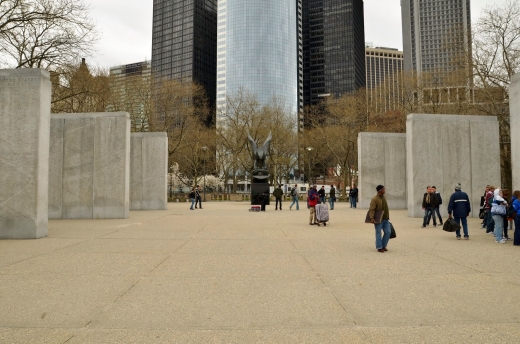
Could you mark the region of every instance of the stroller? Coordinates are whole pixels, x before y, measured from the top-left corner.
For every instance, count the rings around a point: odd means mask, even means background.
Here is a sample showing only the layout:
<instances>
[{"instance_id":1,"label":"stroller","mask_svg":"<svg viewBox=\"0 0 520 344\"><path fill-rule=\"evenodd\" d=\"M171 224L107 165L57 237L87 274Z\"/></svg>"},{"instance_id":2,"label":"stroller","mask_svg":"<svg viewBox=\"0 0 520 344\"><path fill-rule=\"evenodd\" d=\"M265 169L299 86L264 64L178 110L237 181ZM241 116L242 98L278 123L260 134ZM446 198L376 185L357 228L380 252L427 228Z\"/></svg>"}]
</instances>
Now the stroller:
<instances>
[{"instance_id":1,"label":"stroller","mask_svg":"<svg viewBox=\"0 0 520 344\"><path fill-rule=\"evenodd\" d=\"M315 205L316 215L316 220L319 227L322 223L325 227L329 221L329 209L326 203L319 203Z\"/></svg>"}]
</instances>

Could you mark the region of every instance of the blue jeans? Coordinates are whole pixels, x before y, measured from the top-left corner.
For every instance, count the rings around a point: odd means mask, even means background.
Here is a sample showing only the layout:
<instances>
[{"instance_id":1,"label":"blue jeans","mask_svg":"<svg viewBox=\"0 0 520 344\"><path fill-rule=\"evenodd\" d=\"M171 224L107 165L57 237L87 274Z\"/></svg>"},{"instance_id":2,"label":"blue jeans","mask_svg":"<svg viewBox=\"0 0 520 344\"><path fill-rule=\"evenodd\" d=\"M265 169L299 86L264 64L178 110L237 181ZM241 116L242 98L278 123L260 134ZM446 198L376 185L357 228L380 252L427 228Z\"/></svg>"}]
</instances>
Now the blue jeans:
<instances>
[{"instance_id":1,"label":"blue jeans","mask_svg":"<svg viewBox=\"0 0 520 344\"><path fill-rule=\"evenodd\" d=\"M494 232L494 221L490 210L488 209L486 212L486 233L493 232Z\"/></svg>"},{"instance_id":2,"label":"blue jeans","mask_svg":"<svg viewBox=\"0 0 520 344\"><path fill-rule=\"evenodd\" d=\"M469 237L468 230L467 221L467 217L454 217L454 221L458 224L462 226L463 230L464 234L464 237ZM456 231L456 235L457 237L461 237L460 229ZM462 222L462 225L461 224Z\"/></svg>"},{"instance_id":3,"label":"blue jeans","mask_svg":"<svg viewBox=\"0 0 520 344\"><path fill-rule=\"evenodd\" d=\"M191 205L190 209L193 210L195 202L195 198L190 198L191 204Z\"/></svg>"},{"instance_id":4,"label":"blue jeans","mask_svg":"<svg viewBox=\"0 0 520 344\"><path fill-rule=\"evenodd\" d=\"M391 231L390 224L389 220L383 220L382 222L378 224L374 224L375 228L375 241L376 249L382 249L383 247L387 247L388 242L390 238ZM382 237L381 238L381 233L382 229L384 233Z\"/></svg>"},{"instance_id":5,"label":"blue jeans","mask_svg":"<svg viewBox=\"0 0 520 344\"><path fill-rule=\"evenodd\" d=\"M439 220L440 225L442 225L443 224L442 217L441 218L439 207L435 207L437 208L433 208L432 213L434 216L436 213ZM430 221L431 216L431 214L427 221L428 226Z\"/></svg>"},{"instance_id":6,"label":"blue jeans","mask_svg":"<svg viewBox=\"0 0 520 344\"><path fill-rule=\"evenodd\" d=\"M330 209L334 209L334 207L335 197L330 197L329 200Z\"/></svg>"},{"instance_id":7,"label":"blue jeans","mask_svg":"<svg viewBox=\"0 0 520 344\"><path fill-rule=\"evenodd\" d=\"M290 206L291 209L293 205L296 204L296 210L299 210L299 203L298 196L292 196L292 200L293 200Z\"/></svg>"},{"instance_id":8,"label":"blue jeans","mask_svg":"<svg viewBox=\"0 0 520 344\"><path fill-rule=\"evenodd\" d=\"M513 244L518 246L519 244L520 246L520 214L517 214L517 215L514 220L515 225L514 236L514 240Z\"/></svg>"},{"instance_id":9,"label":"blue jeans","mask_svg":"<svg viewBox=\"0 0 520 344\"><path fill-rule=\"evenodd\" d=\"M350 201L351 207L356 208L356 197L349 197Z\"/></svg>"},{"instance_id":10,"label":"blue jeans","mask_svg":"<svg viewBox=\"0 0 520 344\"><path fill-rule=\"evenodd\" d=\"M494 234L497 241L501 241L503 238L503 232L504 222L503 224L504 219L503 215L492 215L492 217L494 221Z\"/></svg>"},{"instance_id":11,"label":"blue jeans","mask_svg":"<svg viewBox=\"0 0 520 344\"><path fill-rule=\"evenodd\" d=\"M325 197L320 197L320 201L321 203L325 203Z\"/></svg>"},{"instance_id":12,"label":"blue jeans","mask_svg":"<svg viewBox=\"0 0 520 344\"><path fill-rule=\"evenodd\" d=\"M430 217L433 217L433 225L437 226L436 225L436 216L434 211L432 207L426 207L425 209L425 213L423 221L423 226L426 226L429 221Z\"/></svg>"}]
</instances>

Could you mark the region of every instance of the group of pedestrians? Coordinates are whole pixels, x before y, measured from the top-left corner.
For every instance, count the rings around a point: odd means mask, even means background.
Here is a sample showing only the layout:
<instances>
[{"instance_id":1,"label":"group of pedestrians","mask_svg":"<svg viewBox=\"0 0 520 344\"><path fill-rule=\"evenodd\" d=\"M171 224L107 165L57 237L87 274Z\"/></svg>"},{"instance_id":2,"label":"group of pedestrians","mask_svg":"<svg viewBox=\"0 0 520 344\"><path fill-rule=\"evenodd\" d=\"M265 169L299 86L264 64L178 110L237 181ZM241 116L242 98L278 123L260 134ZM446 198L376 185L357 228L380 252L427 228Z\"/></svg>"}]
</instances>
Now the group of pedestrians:
<instances>
[{"instance_id":1,"label":"group of pedestrians","mask_svg":"<svg viewBox=\"0 0 520 344\"><path fill-rule=\"evenodd\" d=\"M433 226L436 227L437 225L436 216L438 216L440 226L444 224L443 223L442 218L440 214L439 208L442 203L442 198L439 192L438 193L435 186L427 186L426 191L423 196L422 207L424 211L424 216L423 223L421 227L424 228L429 224L431 218L433 218Z\"/></svg>"},{"instance_id":2,"label":"group of pedestrians","mask_svg":"<svg viewBox=\"0 0 520 344\"><path fill-rule=\"evenodd\" d=\"M504 244L509 240L513 240L514 246L520 246L520 190L514 191L511 198L507 189L502 189L493 185L487 185L481 202L483 217L483 222L481 228L485 228L487 234L494 235L495 243ZM514 226L514 239L510 238L508 234L509 230L513 230Z\"/></svg>"},{"instance_id":3,"label":"group of pedestrians","mask_svg":"<svg viewBox=\"0 0 520 344\"><path fill-rule=\"evenodd\" d=\"M516 216L520 211L520 191L515 191L510 199L508 189L503 189L491 185L487 185L481 203L481 218L483 218L482 228L486 228L486 233L494 235L496 243L505 244L508 240L512 240L508 234L508 229L513 230L513 223L515 228L513 245L520 246L520 215ZM461 190L463 186L459 183L454 186L454 192L451 196L447 209L448 210L449 218L453 218L455 222L461 226L465 240L469 239L467 219L471 212L471 203L467 194ZM427 191L423 196L422 206L424 213L422 228L428 226L431 218L433 218L433 226L437 226L436 219L438 215L440 225L443 224L439 209L442 202L441 194L436 191L435 186L428 186ZM462 239L460 229L456 231L456 239Z\"/></svg>"},{"instance_id":4,"label":"group of pedestrians","mask_svg":"<svg viewBox=\"0 0 520 344\"><path fill-rule=\"evenodd\" d=\"M192 188L190 193L189 196L191 203L190 211L198 208L197 205L199 205L199 208L202 209L201 189L199 185L195 186L197 187Z\"/></svg>"}]
</instances>

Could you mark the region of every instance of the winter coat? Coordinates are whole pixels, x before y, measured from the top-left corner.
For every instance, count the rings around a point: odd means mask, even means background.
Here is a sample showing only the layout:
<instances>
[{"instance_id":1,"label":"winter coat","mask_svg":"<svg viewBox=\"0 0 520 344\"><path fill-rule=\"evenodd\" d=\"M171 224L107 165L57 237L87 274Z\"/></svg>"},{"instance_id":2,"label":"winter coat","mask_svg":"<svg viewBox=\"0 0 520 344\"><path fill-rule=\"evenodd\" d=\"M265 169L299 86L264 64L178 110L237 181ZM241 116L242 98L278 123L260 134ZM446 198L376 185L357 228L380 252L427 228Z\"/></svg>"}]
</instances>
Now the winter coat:
<instances>
[{"instance_id":1,"label":"winter coat","mask_svg":"<svg viewBox=\"0 0 520 344\"><path fill-rule=\"evenodd\" d=\"M428 207L434 208L438 207L439 203L438 202L437 194L435 193L430 193L430 203L428 204L426 203L426 199L428 195L428 193L425 193L423 197L422 207L425 208L430 208Z\"/></svg>"},{"instance_id":2,"label":"winter coat","mask_svg":"<svg viewBox=\"0 0 520 344\"><path fill-rule=\"evenodd\" d=\"M283 195L283 190L281 188L277 188L273 191L273 195L277 198L281 198Z\"/></svg>"},{"instance_id":3,"label":"winter coat","mask_svg":"<svg viewBox=\"0 0 520 344\"><path fill-rule=\"evenodd\" d=\"M466 217L471 213L471 208L470 201L468 195L464 192L457 190L451 195L448 207L448 212L451 216L452 212L454 217Z\"/></svg>"},{"instance_id":4,"label":"winter coat","mask_svg":"<svg viewBox=\"0 0 520 344\"><path fill-rule=\"evenodd\" d=\"M500 195L500 189L496 189L494 192L494 197L492 202L491 213L493 215L504 215L507 209L507 201L501 196ZM494 210L496 210L496 207L493 207L493 205L498 205L499 207L503 207L503 213L500 214L493 211Z\"/></svg>"},{"instance_id":5,"label":"winter coat","mask_svg":"<svg viewBox=\"0 0 520 344\"><path fill-rule=\"evenodd\" d=\"M310 207L315 207L318 202L319 198L318 192L316 190L312 189L309 191L308 198L308 203Z\"/></svg>"},{"instance_id":6,"label":"winter coat","mask_svg":"<svg viewBox=\"0 0 520 344\"><path fill-rule=\"evenodd\" d=\"M513 196L512 199L512 205L514 209L517 213L518 214L520 214L520 200L515 197L517 196Z\"/></svg>"}]
</instances>

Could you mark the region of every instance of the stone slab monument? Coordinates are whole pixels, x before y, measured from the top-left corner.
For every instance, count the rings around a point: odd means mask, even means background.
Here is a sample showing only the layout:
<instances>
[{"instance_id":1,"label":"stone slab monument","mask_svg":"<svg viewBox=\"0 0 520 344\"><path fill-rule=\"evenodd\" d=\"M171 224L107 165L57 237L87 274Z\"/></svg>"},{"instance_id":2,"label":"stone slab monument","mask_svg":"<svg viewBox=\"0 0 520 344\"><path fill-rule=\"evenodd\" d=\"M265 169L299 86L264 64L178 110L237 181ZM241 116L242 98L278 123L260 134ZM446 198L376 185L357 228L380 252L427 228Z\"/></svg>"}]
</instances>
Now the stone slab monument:
<instances>
[{"instance_id":1,"label":"stone slab monument","mask_svg":"<svg viewBox=\"0 0 520 344\"><path fill-rule=\"evenodd\" d=\"M512 184L513 190L520 190L520 72L512 76L509 92L510 118L511 157L512 163Z\"/></svg>"},{"instance_id":2,"label":"stone slab monument","mask_svg":"<svg viewBox=\"0 0 520 344\"><path fill-rule=\"evenodd\" d=\"M423 217L422 200L427 186L436 186L442 197L443 203L440 208L442 216L447 216L448 202L456 183L461 183L463 191L467 193L470 198L473 217L477 217L479 212L480 198L484 193L485 185L490 184L500 185L501 178L500 169L499 129L497 118L493 116L443 115L410 114L407 119L407 157L406 161L407 171L408 213L410 217Z\"/></svg>"},{"instance_id":3,"label":"stone slab monument","mask_svg":"<svg viewBox=\"0 0 520 344\"><path fill-rule=\"evenodd\" d=\"M0 239L33 239L45 237L48 233L48 179L49 147L49 128L51 101L51 87L50 76L47 71L39 69L17 69L15 70L0 70L0 214Z\"/></svg>"},{"instance_id":4,"label":"stone slab monument","mask_svg":"<svg viewBox=\"0 0 520 344\"><path fill-rule=\"evenodd\" d=\"M130 148L130 115L125 112L115 112L111 113L91 113L57 114L51 115L51 123L49 175L49 219L95 219L128 218L129 214Z\"/></svg>"},{"instance_id":5,"label":"stone slab monument","mask_svg":"<svg viewBox=\"0 0 520 344\"><path fill-rule=\"evenodd\" d=\"M248 134L248 138L251 144L254 161L254 167L251 186L251 205L261 205L263 200L264 204L269 206L269 179L270 175L267 169L266 161L269 151L270 144L272 137L270 132L262 147L258 147L256 141Z\"/></svg>"},{"instance_id":6,"label":"stone slab monument","mask_svg":"<svg viewBox=\"0 0 520 344\"><path fill-rule=\"evenodd\" d=\"M380 184L385 186L388 204L391 209L407 209L406 160L406 134L390 133L374 133L364 132L358 134L358 182L359 196L358 208L364 209L368 209L372 198L377 193L376 186Z\"/></svg>"},{"instance_id":7,"label":"stone slab monument","mask_svg":"<svg viewBox=\"0 0 520 344\"><path fill-rule=\"evenodd\" d=\"M146 133L131 133L130 168L130 210L167 210L167 205L168 147L168 138L166 132L148 132Z\"/></svg>"}]
</instances>

